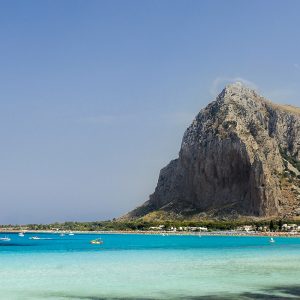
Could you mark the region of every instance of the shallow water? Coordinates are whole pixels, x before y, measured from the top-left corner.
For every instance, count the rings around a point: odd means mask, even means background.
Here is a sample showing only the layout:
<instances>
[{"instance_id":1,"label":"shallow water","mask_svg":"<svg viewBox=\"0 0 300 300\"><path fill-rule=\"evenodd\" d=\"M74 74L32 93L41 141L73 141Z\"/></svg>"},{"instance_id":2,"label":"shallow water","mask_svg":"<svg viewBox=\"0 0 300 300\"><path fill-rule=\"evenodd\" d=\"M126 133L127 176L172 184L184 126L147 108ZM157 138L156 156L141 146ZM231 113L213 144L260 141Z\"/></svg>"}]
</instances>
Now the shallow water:
<instances>
[{"instance_id":1,"label":"shallow water","mask_svg":"<svg viewBox=\"0 0 300 300\"><path fill-rule=\"evenodd\" d=\"M275 238L276 242L272 244L267 237L170 236L122 234L104 234L100 235L80 234L61 236L57 234L37 234L43 238L52 239L30 240L31 234L26 233L24 238L14 234L6 235L12 238L10 242L0 242L0 278L1 288L0 299L168 299L300 299L300 238ZM99 236L103 237L104 245L90 245L89 241Z\"/></svg>"}]
</instances>

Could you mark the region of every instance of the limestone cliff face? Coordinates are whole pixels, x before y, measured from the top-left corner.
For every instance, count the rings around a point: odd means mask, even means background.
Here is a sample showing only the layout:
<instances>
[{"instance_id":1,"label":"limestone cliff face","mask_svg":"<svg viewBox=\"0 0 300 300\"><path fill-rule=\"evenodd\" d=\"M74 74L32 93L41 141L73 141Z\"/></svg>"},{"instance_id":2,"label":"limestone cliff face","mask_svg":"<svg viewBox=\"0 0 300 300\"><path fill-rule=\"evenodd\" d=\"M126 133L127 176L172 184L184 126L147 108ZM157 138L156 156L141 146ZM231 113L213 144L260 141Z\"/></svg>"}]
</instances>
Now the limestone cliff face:
<instances>
[{"instance_id":1,"label":"limestone cliff face","mask_svg":"<svg viewBox=\"0 0 300 300\"><path fill-rule=\"evenodd\" d=\"M255 216L259 217L278 216L291 216L300 212L300 190L299 186L300 176L300 109L294 107L274 104L240 83L227 86L220 94L216 100L200 111L184 135L178 159L171 161L160 173L158 183L155 191L147 202L124 217L133 218L144 216L156 210L170 212L176 215L223 216Z\"/></svg>"}]
</instances>

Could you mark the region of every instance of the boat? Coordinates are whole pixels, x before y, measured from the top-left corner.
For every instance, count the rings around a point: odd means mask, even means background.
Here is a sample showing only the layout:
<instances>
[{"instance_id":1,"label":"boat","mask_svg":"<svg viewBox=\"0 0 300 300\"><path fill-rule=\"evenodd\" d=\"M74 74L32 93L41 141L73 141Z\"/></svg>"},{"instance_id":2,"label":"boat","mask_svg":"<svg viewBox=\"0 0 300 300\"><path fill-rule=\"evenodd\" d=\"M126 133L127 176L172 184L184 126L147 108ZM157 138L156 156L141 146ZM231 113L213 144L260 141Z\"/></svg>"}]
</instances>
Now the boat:
<instances>
[{"instance_id":1,"label":"boat","mask_svg":"<svg viewBox=\"0 0 300 300\"><path fill-rule=\"evenodd\" d=\"M20 237L24 237L24 233L21 232L17 235Z\"/></svg>"},{"instance_id":2,"label":"boat","mask_svg":"<svg viewBox=\"0 0 300 300\"><path fill-rule=\"evenodd\" d=\"M32 236L34 237L30 237L29 239L34 240L52 240L53 238L44 237Z\"/></svg>"},{"instance_id":3,"label":"boat","mask_svg":"<svg viewBox=\"0 0 300 300\"><path fill-rule=\"evenodd\" d=\"M37 236L32 236L34 237L30 237L29 239L34 240L40 240L41 238Z\"/></svg>"},{"instance_id":4,"label":"boat","mask_svg":"<svg viewBox=\"0 0 300 300\"><path fill-rule=\"evenodd\" d=\"M96 238L98 239L91 240L90 243L91 244L103 244L103 242L101 238Z\"/></svg>"},{"instance_id":5,"label":"boat","mask_svg":"<svg viewBox=\"0 0 300 300\"><path fill-rule=\"evenodd\" d=\"M74 236L74 233L70 232L69 235L70 236Z\"/></svg>"},{"instance_id":6,"label":"boat","mask_svg":"<svg viewBox=\"0 0 300 300\"><path fill-rule=\"evenodd\" d=\"M11 241L11 238L4 236L6 237L2 237L1 236L0 241Z\"/></svg>"},{"instance_id":7,"label":"boat","mask_svg":"<svg viewBox=\"0 0 300 300\"><path fill-rule=\"evenodd\" d=\"M270 243L275 243L275 240L272 238L270 238Z\"/></svg>"},{"instance_id":8,"label":"boat","mask_svg":"<svg viewBox=\"0 0 300 300\"><path fill-rule=\"evenodd\" d=\"M60 236L65 236L65 234L63 233L61 233Z\"/></svg>"}]
</instances>

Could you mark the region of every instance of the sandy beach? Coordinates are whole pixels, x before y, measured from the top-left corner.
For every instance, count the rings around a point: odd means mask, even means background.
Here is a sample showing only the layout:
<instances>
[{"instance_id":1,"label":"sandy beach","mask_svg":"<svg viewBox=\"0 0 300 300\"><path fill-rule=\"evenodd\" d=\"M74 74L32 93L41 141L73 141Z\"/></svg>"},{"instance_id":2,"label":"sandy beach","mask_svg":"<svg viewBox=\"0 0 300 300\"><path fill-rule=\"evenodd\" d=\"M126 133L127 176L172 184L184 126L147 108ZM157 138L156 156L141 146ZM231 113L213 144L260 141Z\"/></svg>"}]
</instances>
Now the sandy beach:
<instances>
[{"instance_id":1,"label":"sandy beach","mask_svg":"<svg viewBox=\"0 0 300 300\"><path fill-rule=\"evenodd\" d=\"M117 231L71 231L71 232L75 234L128 234L151 235L163 235L186 236L239 236L272 237L300 237L300 232L259 232L231 231L221 231L199 232L188 232L178 231L174 232L170 231L149 231L143 230L121 231L115 230ZM29 234L37 234L41 233L48 234L54 234L69 233L70 231L62 231L42 230L35 230L37 231L29 230L19 230L5 229L1 229L0 233L17 233L21 232Z\"/></svg>"}]
</instances>

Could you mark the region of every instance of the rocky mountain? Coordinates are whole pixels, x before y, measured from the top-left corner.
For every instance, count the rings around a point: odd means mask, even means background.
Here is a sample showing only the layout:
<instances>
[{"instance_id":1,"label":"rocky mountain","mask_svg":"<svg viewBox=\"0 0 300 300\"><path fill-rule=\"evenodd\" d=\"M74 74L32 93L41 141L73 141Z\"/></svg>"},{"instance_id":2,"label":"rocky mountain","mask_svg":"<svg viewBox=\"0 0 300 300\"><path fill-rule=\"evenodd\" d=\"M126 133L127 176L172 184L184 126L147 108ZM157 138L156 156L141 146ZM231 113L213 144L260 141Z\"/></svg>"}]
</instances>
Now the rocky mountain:
<instances>
[{"instance_id":1,"label":"rocky mountain","mask_svg":"<svg viewBox=\"0 0 300 300\"><path fill-rule=\"evenodd\" d=\"M155 191L144 204L127 214L123 219L155 216L161 213L175 217L193 216L198 217L238 217L242 216L265 217L291 217L300 214L300 109L292 106L275 104L261 96L257 92L246 87L239 83L228 85L217 98L199 113L184 134L178 158L172 161L161 170Z\"/></svg>"}]
</instances>

